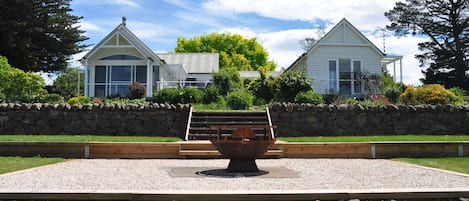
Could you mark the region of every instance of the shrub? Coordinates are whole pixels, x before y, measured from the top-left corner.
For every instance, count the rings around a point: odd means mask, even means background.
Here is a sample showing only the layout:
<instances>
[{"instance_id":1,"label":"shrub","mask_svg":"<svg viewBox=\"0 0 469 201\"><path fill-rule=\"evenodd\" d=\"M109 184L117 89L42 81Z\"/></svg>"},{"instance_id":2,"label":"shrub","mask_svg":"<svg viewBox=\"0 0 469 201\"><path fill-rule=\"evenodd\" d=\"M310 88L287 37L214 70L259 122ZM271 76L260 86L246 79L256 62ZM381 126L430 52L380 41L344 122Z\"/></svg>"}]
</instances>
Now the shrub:
<instances>
[{"instance_id":1,"label":"shrub","mask_svg":"<svg viewBox=\"0 0 469 201\"><path fill-rule=\"evenodd\" d=\"M52 94L46 94L40 95L35 98L35 102L42 103L46 103L55 104L64 103L64 97L60 96L59 94L55 94L51 93Z\"/></svg>"},{"instance_id":2,"label":"shrub","mask_svg":"<svg viewBox=\"0 0 469 201\"><path fill-rule=\"evenodd\" d=\"M402 103L407 104L450 104L448 103L454 104L459 101L458 97L453 93L445 88L441 85L437 84L430 84L419 87L415 88L413 87L409 87L400 95L400 99Z\"/></svg>"},{"instance_id":3,"label":"shrub","mask_svg":"<svg viewBox=\"0 0 469 201\"><path fill-rule=\"evenodd\" d=\"M276 99L279 101L284 101L289 102L293 101L295 96L299 93L301 92L305 92L312 89L312 84L311 79L307 77L305 73L301 71L287 71L280 75L277 79L276 87L277 89Z\"/></svg>"},{"instance_id":4,"label":"shrub","mask_svg":"<svg viewBox=\"0 0 469 201\"><path fill-rule=\"evenodd\" d=\"M234 68L225 68L220 70L220 71L216 73L212 73L213 81L214 85L217 86L221 95L225 95L242 87L242 82L238 71Z\"/></svg>"},{"instance_id":5,"label":"shrub","mask_svg":"<svg viewBox=\"0 0 469 201\"><path fill-rule=\"evenodd\" d=\"M186 88L178 89L170 88L166 88L157 92L154 96L154 101L157 102L164 102L172 104L181 103L200 103L202 99L203 95L202 91L195 88Z\"/></svg>"},{"instance_id":6,"label":"shrub","mask_svg":"<svg viewBox=\"0 0 469 201\"><path fill-rule=\"evenodd\" d=\"M242 91L237 91L229 94L228 95L226 99L228 107L235 110L245 109L249 109L250 105L251 107L253 102L253 97L250 93Z\"/></svg>"},{"instance_id":7,"label":"shrub","mask_svg":"<svg viewBox=\"0 0 469 201\"><path fill-rule=\"evenodd\" d=\"M247 88L257 99L263 99L265 103L271 101L274 97L275 93L274 86L274 80L265 73L263 72L258 72L260 73L260 77L256 79L251 82L250 83Z\"/></svg>"},{"instance_id":8,"label":"shrub","mask_svg":"<svg viewBox=\"0 0 469 201\"><path fill-rule=\"evenodd\" d=\"M3 99L9 102L29 102L38 96L46 93L45 86L45 82L43 78L39 75L34 73L26 72L20 69L15 68L10 65L5 57L0 56L0 99Z\"/></svg>"},{"instance_id":9,"label":"shrub","mask_svg":"<svg viewBox=\"0 0 469 201\"><path fill-rule=\"evenodd\" d=\"M314 105L320 104L324 102L323 97L318 93L313 90L308 90L310 91L302 92L301 92L295 96L294 101L296 103L307 103L316 104Z\"/></svg>"},{"instance_id":10,"label":"shrub","mask_svg":"<svg viewBox=\"0 0 469 201\"><path fill-rule=\"evenodd\" d=\"M146 88L145 87L143 84L137 82L133 82L128 85L129 90L129 98L132 99L140 99L145 97Z\"/></svg>"},{"instance_id":11,"label":"shrub","mask_svg":"<svg viewBox=\"0 0 469 201\"><path fill-rule=\"evenodd\" d=\"M202 103L206 104L213 103L218 101L219 91L219 90L216 86L212 85L209 85L203 92Z\"/></svg>"},{"instance_id":12,"label":"shrub","mask_svg":"<svg viewBox=\"0 0 469 201\"><path fill-rule=\"evenodd\" d=\"M155 93L153 97L155 102L166 103L172 103L177 100L176 99L176 98L179 92L179 90L174 88L165 88Z\"/></svg>"},{"instance_id":13,"label":"shrub","mask_svg":"<svg viewBox=\"0 0 469 201\"><path fill-rule=\"evenodd\" d=\"M177 99L177 101L172 103L184 103L182 104L191 103L199 103L202 101L203 93L201 90L194 88L193 88L187 87L189 88L184 88L180 89L176 99Z\"/></svg>"},{"instance_id":14,"label":"shrub","mask_svg":"<svg viewBox=\"0 0 469 201\"><path fill-rule=\"evenodd\" d=\"M67 103L71 105L77 105L88 104L92 103L92 100L87 96L80 96L76 97L73 97L67 100Z\"/></svg>"}]
</instances>

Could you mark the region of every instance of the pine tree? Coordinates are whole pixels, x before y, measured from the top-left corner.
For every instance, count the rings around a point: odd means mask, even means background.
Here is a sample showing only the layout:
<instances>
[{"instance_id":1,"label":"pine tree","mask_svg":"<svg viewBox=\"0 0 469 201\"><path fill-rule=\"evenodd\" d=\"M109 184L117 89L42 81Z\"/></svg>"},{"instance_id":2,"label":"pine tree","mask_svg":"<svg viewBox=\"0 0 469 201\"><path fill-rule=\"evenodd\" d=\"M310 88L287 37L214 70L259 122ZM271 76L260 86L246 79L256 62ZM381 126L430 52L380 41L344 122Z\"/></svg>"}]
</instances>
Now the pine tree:
<instances>
[{"instance_id":1,"label":"pine tree","mask_svg":"<svg viewBox=\"0 0 469 201\"><path fill-rule=\"evenodd\" d=\"M71 15L70 0L0 0L0 6L2 10L0 14L0 54L7 57L11 65L24 70L36 72L40 71L49 72L58 71L66 68L68 59L70 55L83 51L86 45L82 44L87 38L80 34L85 33L76 25L82 17Z\"/></svg>"},{"instance_id":2,"label":"pine tree","mask_svg":"<svg viewBox=\"0 0 469 201\"><path fill-rule=\"evenodd\" d=\"M404 36L409 34L416 35L424 35L428 37L429 41L417 44L422 53L416 55L422 66L429 63L429 67L423 71L425 78L421 80L424 84L443 84L446 88L459 87L469 90L469 1L465 0L406 0L406 2L398 2L393 9L384 14L391 22L387 29L393 30L396 36Z\"/></svg>"}]
</instances>

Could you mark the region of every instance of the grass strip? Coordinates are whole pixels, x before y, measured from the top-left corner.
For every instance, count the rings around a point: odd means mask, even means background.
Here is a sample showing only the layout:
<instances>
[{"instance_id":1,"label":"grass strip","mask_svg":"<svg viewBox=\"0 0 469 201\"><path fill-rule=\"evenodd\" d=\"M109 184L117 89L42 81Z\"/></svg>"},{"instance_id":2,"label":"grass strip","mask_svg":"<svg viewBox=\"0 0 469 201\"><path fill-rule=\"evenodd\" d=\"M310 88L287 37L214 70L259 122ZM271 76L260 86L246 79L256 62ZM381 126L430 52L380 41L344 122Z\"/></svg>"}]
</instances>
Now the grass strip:
<instances>
[{"instance_id":1,"label":"grass strip","mask_svg":"<svg viewBox=\"0 0 469 201\"><path fill-rule=\"evenodd\" d=\"M53 158L31 157L0 157L0 174L31 168L45 165L57 163L65 161L65 159L61 158Z\"/></svg>"},{"instance_id":2,"label":"grass strip","mask_svg":"<svg viewBox=\"0 0 469 201\"><path fill-rule=\"evenodd\" d=\"M450 157L446 158L396 158L391 160L409 163L423 166L441 169L453 171L462 173L469 174L469 157Z\"/></svg>"},{"instance_id":3,"label":"grass strip","mask_svg":"<svg viewBox=\"0 0 469 201\"><path fill-rule=\"evenodd\" d=\"M320 136L316 137L278 137L277 139L282 141L293 142L383 142L390 141L388 142L403 141L415 142L420 141L441 141L445 142L454 141L469 141L469 135L395 135L391 136L344 136L324 137Z\"/></svg>"},{"instance_id":4,"label":"grass strip","mask_svg":"<svg viewBox=\"0 0 469 201\"><path fill-rule=\"evenodd\" d=\"M173 142L180 141L180 138L170 137L160 137L138 136L107 136L85 135L0 135L0 141L17 141L24 142L28 141L41 142Z\"/></svg>"}]
</instances>

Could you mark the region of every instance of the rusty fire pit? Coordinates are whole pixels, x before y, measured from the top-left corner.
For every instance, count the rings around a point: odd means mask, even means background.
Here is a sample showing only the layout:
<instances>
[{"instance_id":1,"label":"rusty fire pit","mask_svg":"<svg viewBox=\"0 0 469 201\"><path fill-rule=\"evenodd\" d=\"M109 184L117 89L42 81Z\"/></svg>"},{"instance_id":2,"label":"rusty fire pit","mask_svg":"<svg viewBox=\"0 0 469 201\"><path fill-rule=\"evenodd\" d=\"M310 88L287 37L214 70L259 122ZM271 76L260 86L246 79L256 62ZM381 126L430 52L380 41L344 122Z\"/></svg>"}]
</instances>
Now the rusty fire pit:
<instances>
[{"instance_id":1,"label":"rusty fire pit","mask_svg":"<svg viewBox=\"0 0 469 201\"><path fill-rule=\"evenodd\" d=\"M216 138L212 138L210 141L221 154L230 160L228 167L226 171L231 172L259 172L255 159L265 154L270 146L274 144L276 140L272 136L270 130L275 126L261 125L236 125L231 126L219 125L214 125L210 127L218 130ZM264 134L261 136L256 136L252 129L264 129ZM223 129L229 129L234 131L229 135L224 135L222 138L221 131Z\"/></svg>"}]
</instances>

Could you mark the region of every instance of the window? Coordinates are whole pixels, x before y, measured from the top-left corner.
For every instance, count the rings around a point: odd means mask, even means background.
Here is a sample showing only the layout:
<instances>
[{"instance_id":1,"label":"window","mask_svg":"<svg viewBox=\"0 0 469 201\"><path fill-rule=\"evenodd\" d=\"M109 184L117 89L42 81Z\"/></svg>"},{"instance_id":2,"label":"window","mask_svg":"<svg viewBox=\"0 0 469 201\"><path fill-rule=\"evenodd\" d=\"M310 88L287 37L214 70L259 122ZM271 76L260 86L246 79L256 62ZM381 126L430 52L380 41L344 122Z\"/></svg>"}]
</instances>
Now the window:
<instances>
[{"instance_id":1,"label":"window","mask_svg":"<svg viewBox=\"0 0 469 201\"><path fill-rule=\"evenodd\" d=\"M362 87L363 89L363 84L361 80L361 61L354 60L350 59L340 59L336 60L330 60L328 64L329 66L329 93L339 92L339 94L347 96L358 94L362 94L363 92Z\"/></svg>"},{"instance_id":2,"label":"window","mask_svg":"<svg viewBox=\"0 0 469 201\"><path fill-rule=\"evenodd\" d=\"M111 81L131 81L131 66L112 66L111 71Z\"/></svg>"},{"instance_id":3,"label":"window","mask_svg":"<svg viewBox=\"0 0 469 201\"><path fill-rule=\"evenodd\" d=\"M95 93L95 97L106 97L115 94L119 93L124 95L129 93L128 86L131 82L137 82L141 83L146 87L147 77L147 66L143 65L137 65L119 66L121 65L113 66L109 65L107 66L95 66L95 88L94 86ZM156 72L156 76L158 76L158 66L154 66ZM158 79L158 77L155 78Z\"/></svg>"},{"instance_id":4,"label":"window","mask_svg":"<svg viewBox=\"0 0 469 201\"><path fill-rule=\"evenodd\" d=\"M141 83L145 84L147 80L147 67L145 66L136 66L135 74L136 76L135 81Z\"/></svg>"},{"instance_id":5,"label":"window","mask_svg":"<svg viewBox=\"0 0 469 201\"><path fill-rule=\"evenodd\" d=\"M331 60L330 62L329 60L329 93L336 93L337 91L337 77L336 62L335 60Z\"/></svg>"},{"instance_id":6,"label":"window","mask_svg":"<svg viewBox=\"0 0 469 201\"><path fill-rule=\"evenodd\" d=\"M99 60L143 60L140 58L135 56L129 55L113 55L105 57L104 57Z\"/></svg>"},{"instance_id":7,"label":"window","mask_svg":"<svg viewBox=\"0 0 469 201\"><path fill-rule=\"evenodd\" d=\"M362 89L361 72L361 62L359 61L353 61L353 77L354 79L352 80L354 84L354 93L358 94L362 93Z\"/></svg>"},{"instance_id":8,"label":"window","mask_svg":"<svg viewBox=\"0 0 469 201\"><path fill-rule=\"evenodd\" d=\"M106 83L106 66L96 66L95 71L95 82L98 83Z\"/></svg>"}]
</instances>

